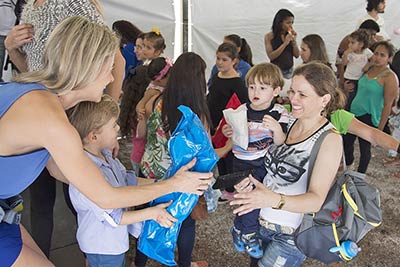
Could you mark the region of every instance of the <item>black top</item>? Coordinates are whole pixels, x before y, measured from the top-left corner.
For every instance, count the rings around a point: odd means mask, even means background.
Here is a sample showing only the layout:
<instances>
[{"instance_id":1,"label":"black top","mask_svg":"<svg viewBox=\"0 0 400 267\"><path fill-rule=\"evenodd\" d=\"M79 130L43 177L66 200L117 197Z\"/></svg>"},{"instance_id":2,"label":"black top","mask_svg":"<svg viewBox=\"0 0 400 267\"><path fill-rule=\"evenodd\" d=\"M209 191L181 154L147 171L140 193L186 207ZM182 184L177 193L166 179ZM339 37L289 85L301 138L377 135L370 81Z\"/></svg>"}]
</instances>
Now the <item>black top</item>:
<instances>
[{"instance_id":1,"label":"black top","mask_svg":"<svg viewBox=\"0 0 400 267\"><path fill-rule=\"evenodd\" d=\"M286 47L282 53L281 52L280 56L270 62L276 65L283 71L291 69L293 66L293 46L291 42L286 46ZM282 39L280 36L277 38L275 38L271 40L271 42L273 50L275 50L280 47L283 43Z\"/></svg>"},{"instance_id":2,"label":"black top","mask_svg":"<svg viewBox=\"0 0 400 267\"><path fill-rule=\"evenodd\" d=\"M247 88L244 82L240 77L230 78L219 78L218 73L212 77L212 82L209 88L209 92L207 96L207 102L210 113L212 123L211 132L213 134L223 116L222 111L225 109L228 102L235 92L242 104L248 101L248 95Z\"/></svg>"}]
</instances>

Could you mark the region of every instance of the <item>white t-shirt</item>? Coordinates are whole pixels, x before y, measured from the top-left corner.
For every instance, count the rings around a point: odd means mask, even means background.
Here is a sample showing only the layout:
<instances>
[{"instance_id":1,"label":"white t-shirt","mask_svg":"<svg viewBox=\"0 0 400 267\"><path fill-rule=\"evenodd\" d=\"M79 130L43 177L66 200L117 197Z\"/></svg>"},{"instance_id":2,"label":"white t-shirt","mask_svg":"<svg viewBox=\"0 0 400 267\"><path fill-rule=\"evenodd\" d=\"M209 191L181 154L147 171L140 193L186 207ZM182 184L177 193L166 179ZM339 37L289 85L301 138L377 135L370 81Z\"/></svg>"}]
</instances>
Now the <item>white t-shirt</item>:
<instances>
[{"instance_id":1,"label":"white t-shirt","mask_svg":"<svg viewBox=\"0 0 400 267\"><path fill-rule=\"evenodd\" d=\"M15 2L17 1L5 0L0 0L0 35L5 37L14 25L16 20L16 17L14 12L15 6Z\"/></svg>"},{"instance_id":2,"label":"white t-shirt","mask_svg":"<svg viewBox=\"0 0 400 267\"><path fill-rule=\"evenodd\" d=\"M348 61L344 76L345 79L354 80L359 80L363 74L362 68L368 63L368 59L373 55L373 52L369 49L368 48L363 50L361 54L356 53L352 52L347 55Z\"/></svg>"}]
</instances>

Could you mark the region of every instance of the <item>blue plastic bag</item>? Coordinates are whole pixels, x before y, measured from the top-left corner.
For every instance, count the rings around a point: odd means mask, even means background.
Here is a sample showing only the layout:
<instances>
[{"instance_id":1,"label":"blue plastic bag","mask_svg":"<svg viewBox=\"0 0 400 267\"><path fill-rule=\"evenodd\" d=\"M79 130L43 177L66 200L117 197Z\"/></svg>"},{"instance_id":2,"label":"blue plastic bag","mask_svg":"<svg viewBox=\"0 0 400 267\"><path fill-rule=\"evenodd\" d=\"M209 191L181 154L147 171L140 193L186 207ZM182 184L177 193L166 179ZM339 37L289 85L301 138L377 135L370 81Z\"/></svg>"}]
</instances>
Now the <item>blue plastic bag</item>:
<instances>
[{"instance_id":1,"label":"blue plastic bag","mask_svg":"<svg viewBox=\"0 0 400 267\"><path fill-rule=\"evenodd\" d=\"M193 158L197 158L196 164L191 170L199 172L210 172L218 160L218 156L215 153L207 133L197 115L191 111L188 107L182 105L177 108L183 113L182 118L168 141L168 148L172 163L166 174L166 179L172 176L183 166L189 163ZM171 266L175 266L174 253L179 232L182 223L190 214L193 208L197 203L199 196L195 194L190 194L175 192L158 198L151 203L152 206L172 200L174 201L166 210L178 220L171 228L166 228L161 226L156 222L152 220L145 221L139 241L139 250L151 258L165 265Z\"/></svg>"}]
</instances>

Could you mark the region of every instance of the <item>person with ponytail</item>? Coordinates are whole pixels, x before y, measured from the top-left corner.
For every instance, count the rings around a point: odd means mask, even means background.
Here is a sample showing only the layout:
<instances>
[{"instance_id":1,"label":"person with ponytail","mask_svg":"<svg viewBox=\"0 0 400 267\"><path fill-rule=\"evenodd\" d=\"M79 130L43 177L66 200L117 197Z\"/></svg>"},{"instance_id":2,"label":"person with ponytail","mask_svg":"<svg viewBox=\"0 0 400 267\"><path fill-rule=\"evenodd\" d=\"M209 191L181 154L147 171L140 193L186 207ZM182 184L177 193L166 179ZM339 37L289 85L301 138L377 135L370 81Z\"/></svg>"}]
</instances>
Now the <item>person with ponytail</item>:
<instances>
[{"instance_id":1,"label":"person with ponytail","mask_svg":"<svg viewBox=\"0 0 400 267\"><path fill-rule=\"evenodd\" d=\"M244 82L247 73L253 65L252 58L252 51L245 38L241 38L239 35L235 34L229 34L231 35L226 35L224 38L223 43L229 43L235 46L237 50L239 56L239 60L235 66L236 73L237 72L240 76L240 77ZM207 85L210 87L212 82L212 78L218 71L217 65L215 64L212 69L210 78Z\"/></svg>"}]
</instances>

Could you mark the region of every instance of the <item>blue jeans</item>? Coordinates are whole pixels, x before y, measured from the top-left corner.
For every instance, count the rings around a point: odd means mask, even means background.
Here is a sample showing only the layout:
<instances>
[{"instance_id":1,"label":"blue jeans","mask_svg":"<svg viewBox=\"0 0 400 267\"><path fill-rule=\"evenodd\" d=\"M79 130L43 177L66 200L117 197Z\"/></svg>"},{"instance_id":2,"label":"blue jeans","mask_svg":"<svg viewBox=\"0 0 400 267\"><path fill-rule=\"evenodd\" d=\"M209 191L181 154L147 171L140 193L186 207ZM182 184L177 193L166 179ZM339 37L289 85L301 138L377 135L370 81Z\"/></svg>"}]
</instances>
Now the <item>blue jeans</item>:
<instances>
[{"instance_id":1,"label":"blue jeans","mask_svg":"<svg viewBox=\"0 0 400 267\"><path fill-rule=\"evenodd\" d=\"M300 266L307 257L299 251L294 242L294 236L285 234L267 229L264 227L260 227L259 236L263 242L263 246L264 252L263 256L258 262L258 267L269 267L273 266L288 267L293 267ZM279 225L277 228L279 229Z\"/></svg>"},{"instance_id":2,"label":"blue jeans","mask_svg":"<svg viewBox=\"0 0 400 267\"><path fill-rule=\"evenodd\" d=\"M117 255L113 255L93 254L88 254L87 252L86 257L89 263L88 267L125 267L125 253Z\"/></svg>"}]
</instances>

